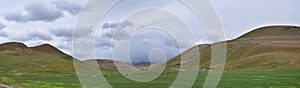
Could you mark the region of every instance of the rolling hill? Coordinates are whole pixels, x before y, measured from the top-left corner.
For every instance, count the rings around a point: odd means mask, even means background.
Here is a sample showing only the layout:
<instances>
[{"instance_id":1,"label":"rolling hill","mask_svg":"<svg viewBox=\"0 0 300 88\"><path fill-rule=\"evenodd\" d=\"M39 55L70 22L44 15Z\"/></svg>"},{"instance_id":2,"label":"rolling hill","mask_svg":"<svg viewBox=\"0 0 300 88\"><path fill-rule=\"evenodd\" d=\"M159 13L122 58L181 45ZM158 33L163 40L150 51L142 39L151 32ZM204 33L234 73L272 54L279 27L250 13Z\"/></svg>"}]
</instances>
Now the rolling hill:
<instances>
[{"instance_id":1,"label":"rolling hill","mask_svg":"<svg viewBox=\"0 0 300 88\"><path fill-rule=\"evenodd\" d=\"M34 71L38 71L42 70L47 71L68 72L74 73L75 72L73 62L73 58L70 56L64 53L52 46L48 44L46 44L34 47L29 47L21 43L14 42L10 42L8 43L0 44L0 71L3 72L19 72Z\"/></svg>"},{"instance_id":2,"label":"rolling hill","mask_svg":"<svg viewBox=\"0 0 300 88\"><path fill-rule=\"evenodd\" d=\"M257 29L246 34L234 40L226 41L227 45L227 57L225 70L249 70L245 73L230 71L224 74L225 85L221 80L221 86L228 85L232 88L231 84L237 85L242 84L248 84L250 80L261 83L261 81L257 81L257 77L266 77L267 74L269 78L265 78L266 81L260 85L266 86L265 85L273 82L274 85L279 83L276 79L284 80L279 84L298 85L297 75L300 68L300 27L288 26L270 26ZM14 86L18 86L32 88L51 88L56 87L77 88L81 88L82 86L76 75L72 56L66 54L54 47L48 44L33 47L29 47L21 43L11 42L0 44L0 87L5 85L1 85L1 83ZM167 81L165 79L171 80L172 77L176 78L177 74L176 73L181 65L191 60L187 59L182 63L180 58L182 54L188 53L193 51L199 49L200 53L200 70L208 68L213 70L219 67L209 67L211 62L211 46L220 46L220 43L225 43L224 41L219 43L198 45L189 49L181 54L171 59L166 62L167 69L163 75L163 81L155 82L160 84L154 84L161 87L162 83ZM103 73L112 83L121 88L128 86L132 87L134 85L139 88L145 85L149 85L153 86L153 83L147 84L143 83L139 84L129 81L116 71L112 60L103 60L98 59L94 60L80 61L76 59L79 63L79 65L85 64L79 72L93 72L97 73L98 71L91 65L95 65L94 61L97 61ZM133 64L134 66L144 68L150 64L146 62ZM242 80L231 81L234 77L237 79L246 79ZM263 72L266 70L276 70L267 73ZM121 65L127 65L127 64L117 61L117 63L121 63ZM258 70L264 70L264 71L256 71ZM289 71L291 70L298 70L296 71ZM249 74L251 78L249 80ZM273 77L275 79L269 79ZM289 82L291 80L294 82Z\"/></svg>"},{"instance_id":3,"label":"rolling hill","mask_svg":"<svg viewBox=\"0 0 300 88\"><path fill-rule=\"evenodd\" d=\"M227 58L226 63L225 70L294 70L292 69L300 70L300 27L288 26L269 26L254 30L234 40L226 41L227 45ZM65 54L56 48L48 44L33 47L29 47L21 43L13 42L8 43L0 44L0 62L1 66L0 68L0 72L11 72L22 71L41 70L45 70L63 72L68 72L75 73L73 59L70 55ZM200 53L201 60L200 65L200 69L209 68L211 57L211 46L218 46L218 43L214 44L205 44L194 47L184 52L187 52L193 49L199 49ZM179 68L181 64L180 59L180 55L179 55L167 61L167 67L172 68ZM115 68L113 61L109 60L97 60L100 68L111 69ZM86 63L91 61L87 60Z\"/></svg>"},{"instance_id":4,"label":"rolling hill","mask_svg":"<svg viewBox=\"0 0 300 88\"><path fill-rule=\"evenodd\" d=\"M259 28L248 33L234 40L226 41L227 47L227 58L225 68L225 70L300 70L300 27L290 26L269 26L267 27ZM198 48L200 52L200 69L210 68L209 67L211 60L211 46L219 46L217 42L216 44L210 44L200 45L192 48L184 52L187 52L193 49ZM180 67L180 54L167 62L168 67ZM213 67L209 69L214 69Z\"/></svg>"}]
</instances>

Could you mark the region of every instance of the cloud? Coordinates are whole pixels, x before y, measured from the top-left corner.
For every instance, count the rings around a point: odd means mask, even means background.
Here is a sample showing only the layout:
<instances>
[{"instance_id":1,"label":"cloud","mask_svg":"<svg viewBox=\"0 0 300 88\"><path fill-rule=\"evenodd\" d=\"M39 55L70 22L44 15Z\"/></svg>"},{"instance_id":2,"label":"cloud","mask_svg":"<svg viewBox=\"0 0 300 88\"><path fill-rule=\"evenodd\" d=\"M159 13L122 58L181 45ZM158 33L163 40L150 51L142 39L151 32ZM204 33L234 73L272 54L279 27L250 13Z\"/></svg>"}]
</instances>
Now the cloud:
<instances>
[{"instance_id":1,"label":"cloud","mask_svg":"<svg viewBox=\"0 0 300 88\"><path fill-rule=\"evenodd\" d=\"M59 27L51 29L49 29L49 30L51 34L57 36L55 37L60 37L65 39L72 40L73 36L76 36L76 38L80 38L89 36L93 31L92 29L94 28L91 26L81 26L83 27L78 27L75 31L75 28L73 27ZM76 31L75 33L73 32Z\"/></svg>"},{"instance_id":2,"label":"cloud","mask_svg":"<svg viewBox=\"0 0 300 88\"><path fill-rule=\"evenodd\" d=\"M5 29L6 27L7 26L2 23L0 23L0 37L7 37L7 34L4 30L3 32L4 27Z\"/></svg>"},{"instance_id":3,"label":"cloud","mask_svg":"<svg viewBox=\"0 0 300 88\"><path fill-rule=\"evenodd\" d=\"M112 40L114 32L120 23L118 22L114 22L116 23L104 23L102 26L103 31L99 32L101 31L97 31L100 33L97 33L95 41L96 45L96 48L107 49L112 48L114 46L112 42Z\"/></svg>"},{"instance_id":4,"label":"cloud","mask_svg":"<svg viewBox=\"0 0 300 88\"><path fill-rule=\"evenodd\" d=\"M123 21L123 22L119 24L120 28L124 28L125 29L126 28L134 25L131 21L127 20Z\"/></svg>"},{"instance_id":5,"label":"cloud","mask_svg":"<svg viewBox=\"0 0 300 88\"><path fill-rule=\"evenodd\" d=\"M118 27L118 28L115 29L119 31L112 32L115 33L113 35L113 39L116 40L124 40L129 39L132 34L131 32L130 34L130 29L134 28L134 24L131 22L127 20L126 20L122 22L121 22Z\"/></svg>"},{"instance_id":6,"label":"cloud","mask_svg":"<svg viewBox=\"0 0 300 88\"><path fill-rule=\"evenodd\" d=\"M71 41L61 41L57 44L56 45L57 47L61 49L71 49L71 46L69 46L73 44L72 43Z\"/></svg>"},{"instance_id":7,"label":"cloud","mask_svg":"<svg viewBox=\"0 0 300 88\"><path fill-rule=\"evenodd\" d=\"M82 26L75 29L77 30L73 30L76 31L74 33L74 37L75 35L77 39L78 38L90 35L93 31L93 26Z\"/></svg>"},{"instance_id":8,"label":"cloud","mask_svg":"<svg viewBox=\"0 0 300 88\"><path fill-rule=\"evenodd\" d=\"M4 28L7 26L2 23L0 23L0 30L4 29Z\"/></svg>"},{"instance_id":9,"label":"cloud","mask_svg":"<svg viewBox=\"0 0 300 88\"><path fill-rule=\"evenodd\" d=\"M48 31L42 30L38 29L40 30L31 30L25 33L23 32L17 32L13 35L9 35L9 37L8 35L9 39L14 40L26 42L31 40L35 41L36 40L51 41L53 39L52 36ZM17 35L19 36L16 36Z\"/></svg>"},{"instance_id":10,"label":"cloud","mask_svg":"<svg viewBox=\"0 0 300 88\"><path fill-rule=\"evenodd\" d=\"M148 39L142 39L142 42L147 45L151 46L151 41Z\"/></svg>"},{"instance_id":11,"label":"cloud","mask_svg":"<svg viewBox=\"0 0 300 88\"><path fill-rule=\"evenodd\" d=\"M67 27L61 27L52 29L48 30L51 31L49 32L56 36L58 37L71 38L73 35L73 29L75 28Z\"/></svg>"},{"instance_id":12,"label":"cloud","mask_svg":"<svg viewBox=\"0 0 300 88\"><path fill-rule=\"evenodd\" d=\"M106 49L109 48L109 49L113 47L114 47L114 46L111 39L107 38L97 38L95 42L96 46L96 48L102 48Z\"/></svg>"},{"instance_id":13,"label":"cloud","mask_svg":"<svg viewBox=\"0 0 300 88\"><path fill-rule=\"evenodd\" d=\"M177 42L178 41L169 40L165 40L164 42L164 46L165 44L166 46L178 49L180 48Z\"/></svg>"},{"instance_id":14,"label":"cloud","mask_svg":"<svg viewBox=\"0 0 300 88\"><path fill-rule=\"evenodd\" d=\"M104 29L110 29L117 28L117 26L121 23L116 22L118 23L104 23L102 27Z\"/></svg>"},{"instance_id":15,"label":"cloud","mask_svg":"<svg viewBox=\"0 0 300 88\"><path fill-rule=\"evenodd\" d=\"M104 23L102 27L103 31L102 33L102 37L108 38L112 38L113 37L113 33L118 25L120 24L118 23Z\"/></svg>"},{"instance_id":16,"label":"cloud","mask_svg":"<svg viewBox=\"0 0 300 88\"><path fill-rule=\"evenodd\" d=\"M72 14L72 15L76 15L80 12L81 8L82 7L78 4L73 3L65 1L60 0L58 1L52 2L52 4L54 4L56 8L66 11Z\"/></svg>"},{"instance_id":17,"label":"cloud","mask_svg":"<svg viewBox=\"0 0 300 88\"><path fill-rule=\"evenodd\" d=\"M170 47L178 49L187 49L197 44L196 42L190 41L186 41L180 42L168 39L167 38L164 42L164 45Z\"/></svg>"},{"instance_id":18,"label":"cloud","mask_svg":"<svg viewBox=\"0 0 300 88\"><path fill-rule=\"evenodd\" d=\"M135 62L140 62L149 61L150 58L149 57L150 52L154 49L159 49L163 50L168 58L175 56L179 51L179 49L166 46L164 43L166 42L164 41L168 41L171 43L176 43L176 41L173 37L169 35L165 32L154 29L155 30L150 29L149 30L145 30L140 32L134 36L130 42L129 47L129 52L131 60L132 60ZM155 59L157 60L153 60L153 62L161 62L165 60L163 59ZM125 46L127 46L126 44Z\"/></svg>"},{"instance_id":19,"label":"cloud","mask_svg":"<svg viewBox=\"0 0 300 88\"><path fill-rule=\"evenodd\" d=\"M52 36L49 34L44 32L34 31L35 32L31 32L29 35L30 38L35 38L39 40L43 40L48 41L52 40Z\"/></svg>"},{"instance_id":20,"label":"cloud","mask_svg":"<svg viewBox=\"0 0 300 88\"><path fill-rule=\"evenodd\" d=\"M40 3L34 3L25 7L25 12L10 12L5 14L4 17L5 19L9 21L22 22L39 21L50 22L54 21L59 18L64 16L63 12L59 10L48 4Z\"/></svg>"},{"instance_id":21,"label":"cloud","mask_svg":"<svg viewBox=\"0 0 300 88\"><path fill-rule=\"evenodd\" d=\"M4 31L0 31L0 37L7 37L7 33Z\"/></svg>"},{"instance_id":22,"label":"cloud","mask_svg":"<svg viewBox=\"0 0 300 88\"><path fill-rule=\"evenodd\" d=\"M102 26L103 31L101 31L101 33L97 35L96 36L95 42L96 44L96 48L103 48L105 49L114 47L113 40L117 40L121 40L129 38L129 35L125 28L127 28L133 25L134 24L129 21L125 20L124 22L120 22L104 23ZM121 30L121 32L116 32L116 30ZM113 36L114 35L115 35L117 36ZM114 37L114 39L112 38Z\"/></svg>"},{"instance_id":23,"label":"cloud","mask_svg":"<svg viewBox=\"0 0 300 88\"><path fill-rule=\"evenodd\" d=\"M134 37L129 46L130 58L131 58L133 62L140 62L149 61L149 59L148 55L152 49L156 48L160 48L166 52L168 58L173 57L177 52L178 54L179 50L178 48L169 47L165 45L165 42L168 41L171 43L173 43L177 44L175 40L171 36L166 33L162 31L156 31L159 29L152 28L155 30L149 30L143 31L139 33L135 36L131 36ZM117 41L122 41L128 39L130 35L134 35L133 34L130 30L132 28L136 27L137 25L128 20L126 20L122 22L108 23L104 23L102 27L103 31L100 32L101 35L97 36L95 43L96 43L96 50L103 53L103 51L108 51L113 48L118 48L119 46L116 47L116 43L121 43ZM153 62L160 62L164 60L162 60L157 60ZM113 34L115 33L114 40L113 38ZM123 47L128 45L125 45L121 48L125 48Z\"/></svg>"},{"instance_id":24,"label":"cloud","mask_svg":"<svg viewBox=\"0 0 300 88\"><path fill-rule=\"evenodd\" d=\"M132 28L133 24L133 23L127 20L126 20L122 22L110 23L105 23L102 25L103 33L101 35L103 36L101 37L108 38L112 39L114 36L114 40L121 40L128 39L130 35L128 31L127 33L127 29L130 28ZM115 30L120 30L118 31Z\"/></svg>"}]
</instances>

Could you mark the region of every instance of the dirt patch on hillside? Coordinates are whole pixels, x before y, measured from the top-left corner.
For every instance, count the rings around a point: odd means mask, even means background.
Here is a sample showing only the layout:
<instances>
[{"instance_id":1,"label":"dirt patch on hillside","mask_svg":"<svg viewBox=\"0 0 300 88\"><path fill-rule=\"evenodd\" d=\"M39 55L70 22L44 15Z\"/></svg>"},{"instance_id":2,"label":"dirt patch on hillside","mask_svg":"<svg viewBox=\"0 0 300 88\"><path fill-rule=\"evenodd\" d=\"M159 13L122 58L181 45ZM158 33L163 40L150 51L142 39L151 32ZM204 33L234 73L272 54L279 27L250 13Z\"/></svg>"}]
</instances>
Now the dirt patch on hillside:
<instances>
[{"instance_id":1,"label":"dirt patch on hillside","mask_svg":"<svg viewBox=\"0 0 300 88\"><path fill-rule=\"evenodd\" d=\"M13 88L13 87L6 85L5 85L0 82L0 88Z\"/></svg>"}]
</instances>

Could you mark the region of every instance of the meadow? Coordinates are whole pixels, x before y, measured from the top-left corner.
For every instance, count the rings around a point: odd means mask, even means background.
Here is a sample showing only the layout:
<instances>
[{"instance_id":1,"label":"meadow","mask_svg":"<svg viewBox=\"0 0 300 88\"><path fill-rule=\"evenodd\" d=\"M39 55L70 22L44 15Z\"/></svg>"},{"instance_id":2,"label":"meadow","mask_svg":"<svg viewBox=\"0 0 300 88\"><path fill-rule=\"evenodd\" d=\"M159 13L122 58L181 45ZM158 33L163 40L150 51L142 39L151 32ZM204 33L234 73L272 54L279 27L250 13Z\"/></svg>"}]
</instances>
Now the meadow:
<instances>
[{"instance_id":1,"label":"meadow","mask_svg":"<svg viewBox=\"0 0 300 88\"><path fill-rule=\"evenodd\" d=\"M300 88L300 71L225 71L219 84L218 88ZM27 88L82 88L75 74L68 73L64 73L48 71L31 71L23 73L1 73L0 76L3 83L11 85L19 85ZM164 73L158 78L150 82L141 83L130 80L124 77L116 71L104 71L104 75L111 85L115 88L168 88L172 83L175 79L177 75L176 73ZM202 88L204 82L208 72L199 72L197 79L194 84L192 88Z\"/></svg>"}]
</instances>

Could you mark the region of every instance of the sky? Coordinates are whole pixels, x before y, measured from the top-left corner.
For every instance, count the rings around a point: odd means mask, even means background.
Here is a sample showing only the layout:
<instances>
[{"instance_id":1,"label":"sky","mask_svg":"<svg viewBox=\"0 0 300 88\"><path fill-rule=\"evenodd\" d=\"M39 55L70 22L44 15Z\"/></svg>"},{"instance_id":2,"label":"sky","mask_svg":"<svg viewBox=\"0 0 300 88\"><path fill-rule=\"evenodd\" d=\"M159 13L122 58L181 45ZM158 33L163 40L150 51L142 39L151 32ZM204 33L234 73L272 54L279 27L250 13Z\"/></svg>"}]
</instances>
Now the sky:
<instances>
[{"instance_id":1,"label":"sky","mask_svg":"<svg viewBox=\"0 0 300 88\"><path fill-rule=\"evenodd\" d=\"M72 55L72 40L74 30L80 13L88 12L88 9L80 9L85 5L86 1L84 0L8 0L0 0L0 43L11 42L20 42L24 43L28 46L35 46L47 43L56 47L66 53ZM183 50L178 46L184 46L183 49L186 49L197 44L213 43L210 40L203 23L192 10L185 5L175 0L152 0L148 1L138 0L122 0L111 8L107 13L96 32L95 42L96 58L99 59L112 59L112 48L119 48L115 43L118 39L114 41L113 34L118 29L117 26L122 26L124 29L137 26L132 22L124 19L139 11L146 11L145 8L153 7L165 10L175 15L188 26L196 39L196 43L178 43L176 38L164 31L156 30L158 28L149 28L150 30L140 32L136 34L132 39L129 46L129 55L134 62L143 62L148 61L149 53L154 49L159 48L165 52L167 58L170 58L178 54ZM300 25L300 11L299 0L210 0L221 20L223 24L227 41L242 35L256 28L274 25ZM147 11L147 16L157 17L154 20L148 19L142 15L136 18L131 18L138 20L147 20L155 22L165 22L169 23L176 22L169 16L158 15L159 11ZM87 58L75 57L81 60L93 59L95 58ZM89 33L94 31L88 31L89 26L85 32ZM182 37L187 37L190 35L182 35ZM164 60L154 60L160 62ZM124 36L119 37L124 39Z\"/></svg>"}]
</instances>

